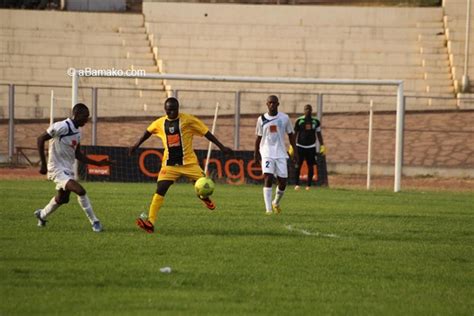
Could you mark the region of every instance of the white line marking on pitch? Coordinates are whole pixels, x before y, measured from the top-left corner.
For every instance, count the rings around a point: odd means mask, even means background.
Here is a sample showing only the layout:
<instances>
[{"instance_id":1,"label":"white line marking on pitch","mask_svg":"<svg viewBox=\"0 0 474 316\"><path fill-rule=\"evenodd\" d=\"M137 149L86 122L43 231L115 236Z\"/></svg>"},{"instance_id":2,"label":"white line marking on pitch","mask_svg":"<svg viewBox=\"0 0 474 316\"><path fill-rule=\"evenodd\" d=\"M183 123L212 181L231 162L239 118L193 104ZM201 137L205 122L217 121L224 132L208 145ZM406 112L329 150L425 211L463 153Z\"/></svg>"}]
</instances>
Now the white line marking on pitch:
<instances>
[{"instance_id":1,"label":"white line marking on pitch","mask_svg":"<svg viewBox=\"0 0 474 316\"><path fill-rule=\"evenodd\" d=\"M296 229L291 226L293 225L285 225L286 229L289 231L293 231L298 232L304 235L309 236L317 236L331 238L340 238L338 235L334 234L327 234L319 232L311 232L304 229Z\"/></svg>"}]
</instances>

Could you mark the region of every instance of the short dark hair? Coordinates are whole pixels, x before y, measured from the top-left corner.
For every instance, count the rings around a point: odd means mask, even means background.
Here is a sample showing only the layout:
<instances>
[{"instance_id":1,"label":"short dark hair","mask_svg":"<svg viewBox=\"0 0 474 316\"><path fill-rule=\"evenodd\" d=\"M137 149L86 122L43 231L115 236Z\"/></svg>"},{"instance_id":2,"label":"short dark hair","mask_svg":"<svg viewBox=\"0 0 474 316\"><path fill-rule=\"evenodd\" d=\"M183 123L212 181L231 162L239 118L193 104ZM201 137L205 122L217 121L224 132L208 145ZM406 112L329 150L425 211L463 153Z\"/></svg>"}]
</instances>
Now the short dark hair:
<instances>
[{"instance_id":1,"label":"short dark hair","mask_svg":"<svg viewBox=\"0 0 474 316\"><path fill-rule=\"evenodd\" d=\"M86 112L89 113L89 109L88 108L85 104L81 103L76 103L78 104L75 104L72 110L73 115L75 115L82 112Z\"/></svg>"},{"instance_id":2,"label":"short dark hair","mask_svg":"<svg viewBox=\"0 0 474 316\"><path fill-rule=\"evenodd\" d=\"M279 100L277 96L275 95L270 95L269 97L268 95L267 102L268 102L272 99L277 102L279 102Z\"/></svg>"},{"instance_id":3,"label":"short dark hair","mask_svg":"<svg viewBox=\"0 0 474 316\"><path fill-rule=\"evenodd\" d=\"M179 101L174 97L170 97L166 99L164 104L166 107L167 103L169 105L174 105L178 107L179 107Z\"/></svg>"}]
</instances>

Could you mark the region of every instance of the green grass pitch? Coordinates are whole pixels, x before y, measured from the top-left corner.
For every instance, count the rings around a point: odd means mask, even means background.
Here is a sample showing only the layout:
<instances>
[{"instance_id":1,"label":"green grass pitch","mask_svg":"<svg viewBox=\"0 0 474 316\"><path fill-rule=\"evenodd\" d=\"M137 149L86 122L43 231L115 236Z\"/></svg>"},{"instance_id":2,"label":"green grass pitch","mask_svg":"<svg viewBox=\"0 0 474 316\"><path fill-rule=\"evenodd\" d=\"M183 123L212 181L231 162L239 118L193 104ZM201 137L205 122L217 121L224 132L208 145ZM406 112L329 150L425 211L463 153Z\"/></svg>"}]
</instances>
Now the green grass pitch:
<instances>
[{"instance_id":1,"label":"green grass pitch","mask_svg":"<svg viewBox=\"0 0 474 316\"><path fill-rule=\"evenodd\" d=\"M54 185L48 181L0 181L0 315L60 314L65 315L126 315L189 314L218 315L230 314L307 315L474 315L474 197L472 193L363 191L351 190L320 189L309 192L288 190L282 202L283 213L279 216L264 216L262 189L259 185L234 186L218 184L214 196L219 210L211 213L195 198L191 184L177 184L170 189L157 223L157 234L147 234L135 228L134 219L147 207L156 186L150 184L84 183L95 210L106 230L101 234L94 233L74 198L50 217L46 228L38 228L32 211L45 205L54 193ZM170 266L172 273L161 273L159 268Z\"/></svg>"}]
</instances>

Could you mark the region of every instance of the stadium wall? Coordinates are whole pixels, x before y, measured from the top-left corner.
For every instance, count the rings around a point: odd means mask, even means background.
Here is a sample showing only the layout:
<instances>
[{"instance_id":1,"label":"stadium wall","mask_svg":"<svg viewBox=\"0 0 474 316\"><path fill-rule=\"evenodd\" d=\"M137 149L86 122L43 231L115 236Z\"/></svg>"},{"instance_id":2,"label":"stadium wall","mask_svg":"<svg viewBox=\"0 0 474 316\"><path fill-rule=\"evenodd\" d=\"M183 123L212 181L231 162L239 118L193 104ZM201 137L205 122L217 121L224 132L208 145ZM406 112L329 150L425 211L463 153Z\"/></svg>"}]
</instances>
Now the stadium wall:
<instances>
[{"instance_id":1,"label":"stadium wall","mask_svg":"<svg viewBox=\"0 0 474 316\"><path fill-rule=\"evenodd\" d=\"M424 175L432 175L448 177L474 177L474 129L472 125L474 118L474 111L444 111L440 112L409 112L405 116L404 174L409 176ZM328 149L328 172L364 174L367 156L368 113L349 114L326 114L323 119L323 136ZM374 120L373 159L373 173L381 175L392 175L394 156L395 116L393 112L375 113ZM97 132L97 145L106 146L129 146L135 142L154 118L134 119L126 118L122 120L99 120ZM34 148L29 151L33 161L37 155L34 149L36 145L36 137L48 127L47 121L17 121L15 131L15 143L16 147ZM253 150L256 116L242 116L240 137L242 150ZM233 116L220 118L217 125L216 134L223 143L233 145ZM2 122L0 129L0 153L7 153L8 125ZM84 128L83 145L91 144L91 123ZM161 148L161 142L155 137L146 142L146 147ZM196 138L195 149L206 149L208 143L202 138ZM202 117L209 127L212 123L212 117ZM297 116L292 114L293 119Z\"/></svg>"}]
</instances>

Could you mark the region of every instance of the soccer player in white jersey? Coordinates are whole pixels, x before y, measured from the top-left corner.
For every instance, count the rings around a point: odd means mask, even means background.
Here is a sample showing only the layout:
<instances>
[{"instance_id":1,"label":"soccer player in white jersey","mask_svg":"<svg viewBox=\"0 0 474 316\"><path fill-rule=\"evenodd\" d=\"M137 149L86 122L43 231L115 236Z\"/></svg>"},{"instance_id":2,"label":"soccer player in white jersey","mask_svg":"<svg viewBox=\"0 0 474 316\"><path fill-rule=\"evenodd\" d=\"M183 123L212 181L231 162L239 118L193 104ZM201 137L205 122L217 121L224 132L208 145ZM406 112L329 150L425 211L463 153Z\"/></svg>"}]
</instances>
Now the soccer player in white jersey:
<instances>
[{"instance_id":1,"label":"soccer player in white jersey","mask_svg":"<svg viewBox=\"0 0 474 316\"><path fill-rule=\"evenodd\" d=\"M80 150L80 146L81 132L79 128L85 125L89 118L89 111L86 105L79 103L73 107L72 113L72 117L52 124L46 131L38 137L37 144L41 161L40 174L47 174L49 180L53 180L56 185L57 195L51 199L47 205L42 209L35 210L34 214L38 220L38 226L42 227L46 225L46 218L62 205L69 202L70 193L73 192L77 194L78 201L81 207L84 211L92 226L92 231L97 232L102 231L102 226L99 220L94 213L89 199L84 188L75 180L74 167L75 158L87 164L92 164L100 166L110 165L110 161L106 159L99 161L92 160L85 156ZM45 147L44 143L49 140L48 164L46 166Z\"/></svg>"},{"instance_id":2,"label":"soccer player in white jersey","mask_svg":"<svg viewBox=\"0 0 474 316\"><path fill-rule=\"evenodd\" d=\"M256 162L261 161L262 171L264 175L264 184L263 193L266 211L266 215L271 215L273 212L277 214L281 213L280 202L286 187L288 175L287 162L288 156L285 141L285 136L287 133L291 145L296 147L293 127L287 114L278 111L279 101L275 95L270 95L267 99L266 105L269 111L258 118L256 128L256 136L254 158ZM272 188L274 176L277 178L277 185L275 197L272 202ZM297 152L294 159L298 159Z\"/></svg>"}]
</instances>

